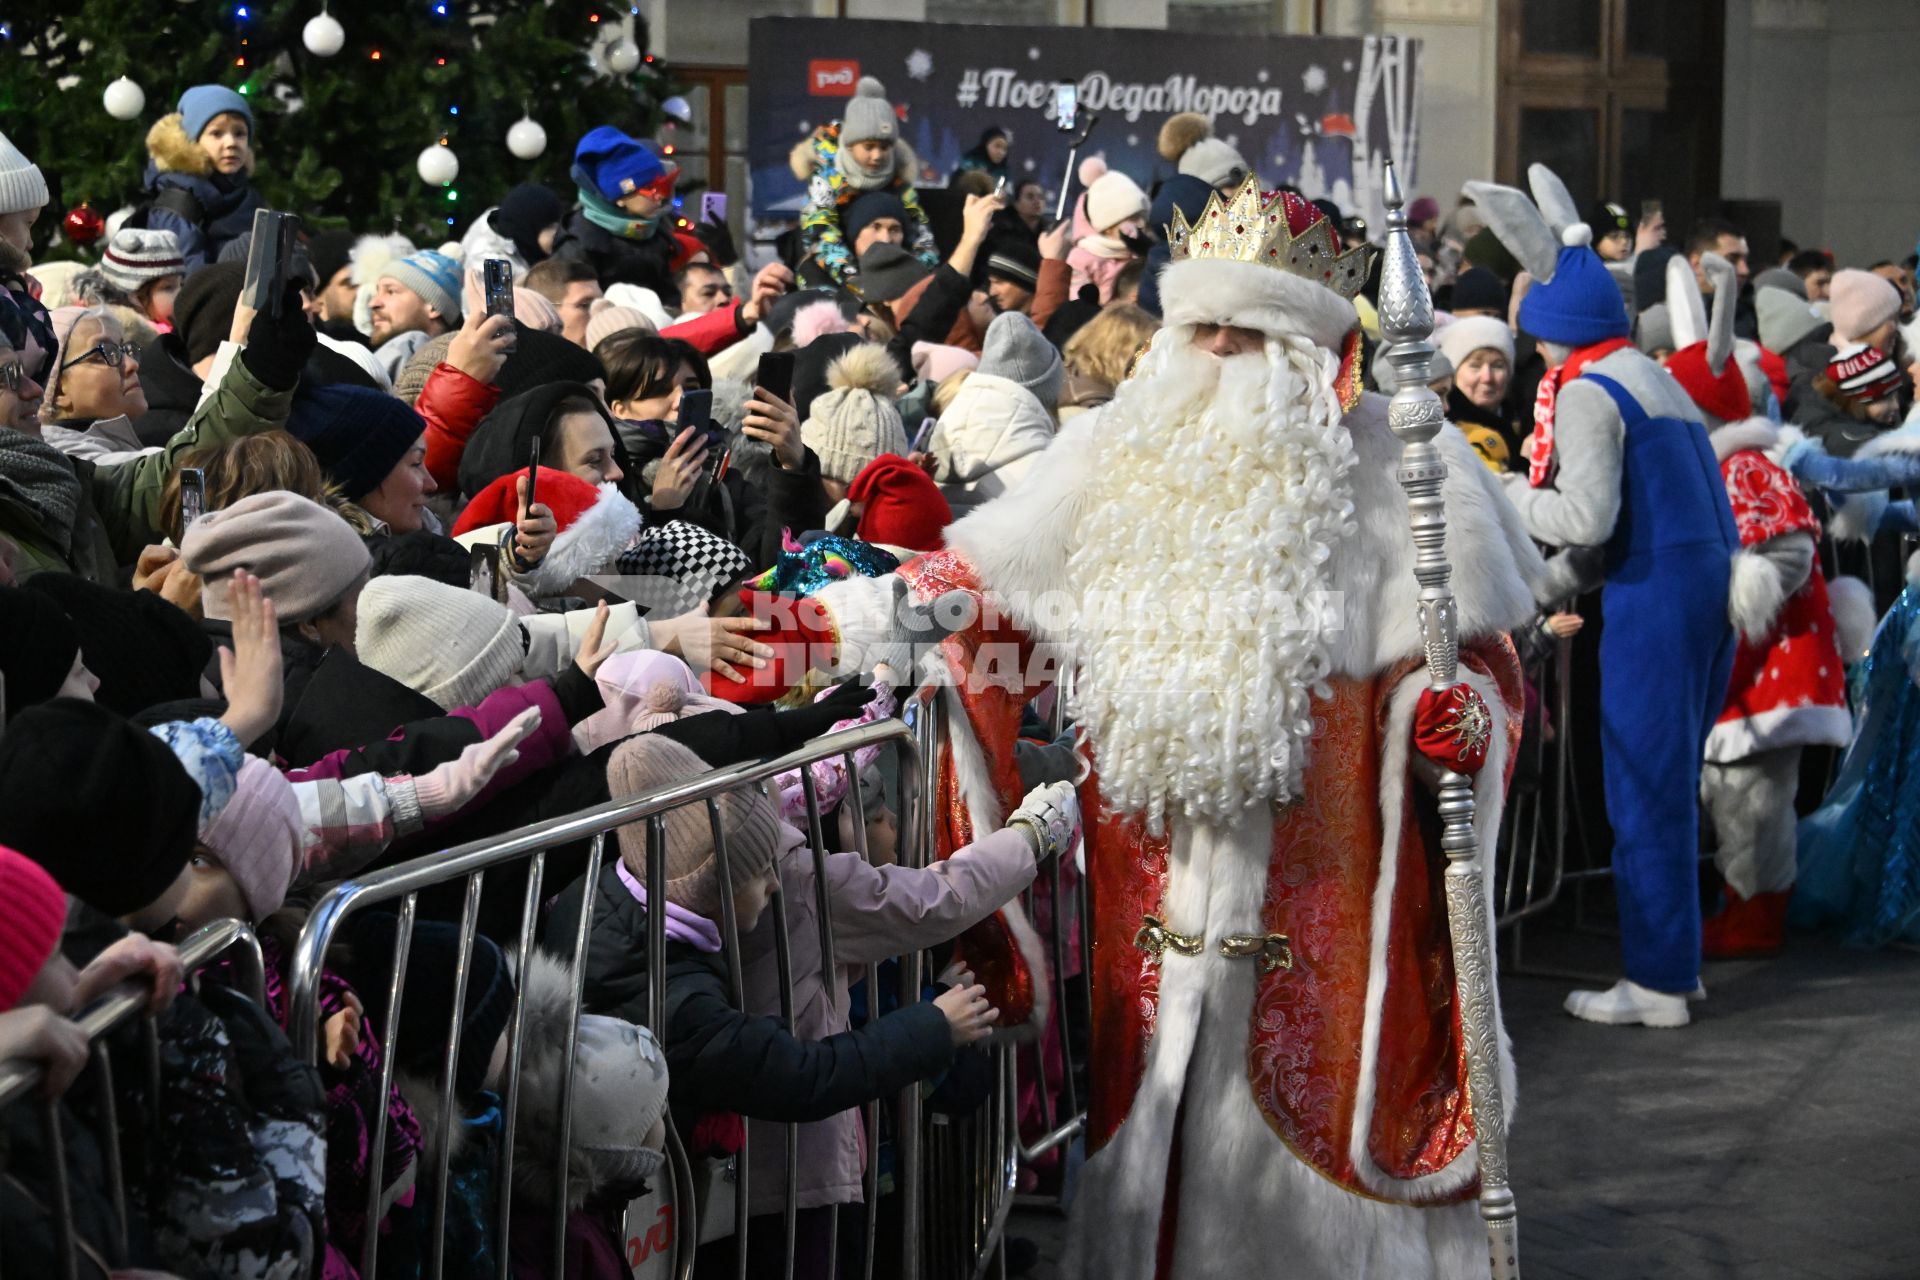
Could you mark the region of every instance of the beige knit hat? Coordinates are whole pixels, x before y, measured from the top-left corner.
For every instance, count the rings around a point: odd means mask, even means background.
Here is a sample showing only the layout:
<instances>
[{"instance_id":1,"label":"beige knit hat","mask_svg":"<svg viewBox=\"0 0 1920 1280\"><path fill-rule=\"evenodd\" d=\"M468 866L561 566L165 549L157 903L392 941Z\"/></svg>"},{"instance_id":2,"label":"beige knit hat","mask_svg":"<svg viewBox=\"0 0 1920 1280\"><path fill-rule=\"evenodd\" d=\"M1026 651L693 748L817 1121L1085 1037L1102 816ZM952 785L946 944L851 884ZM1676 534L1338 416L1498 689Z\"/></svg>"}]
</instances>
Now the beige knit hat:
<instances>
[{"instance_id":1,"label":"beige knit hat","mask_svg":"<svg viewBox=\"0 0 1920 1280\"><path fill-rule=\"evenodd\" d=\"M884 453L906 456L911 446L892 398L901 381L901 372L884 346L870 343L855 347L829 364L827 375L829 390L814 400L802 429L803 443L819 456L822 477L850 484L869 463Z\"/></svg>"},{"instance_id":2,"label":"beige knit hat","mask_svg":"<svg viewBox=\"0 0 1920 1280\"><path fill-rule=\"evenodd\" d=\"M356 630L356 648L359 661L389 676L449 710L474 705L510 682L519 671L526 655L526 636L517 618L506 607L485 596L417 575L386 575L372 579L360 597Z\"/></svg>"},{"instance_id":3,"label":"beige knit hat","mask_svg":"<svg viewBox=\"0 0 1920 1280\"><path fill-rule=\"evenodd\" d=\"M604 297L594 302L586 330L586 349L593 352L607 337L632 330L647 332L657 332L656 326L646 313L637 308L609 303Z\"/></svg>"},{"instance_id":4,"label":"beige knit hat","mask_svg":"<svg viewBox=\"0 0 1920 1280\"><path fill-rule=\"evenodd\" d=\"M304 497L283 490L251 495L224 509L204 515L185 531L180 549L185 569L203 578L202 607L207 619L229 620L232 573L244 569L259 577L281 625L308 620L330 611L370 569L371 556L357 533L339 514Z\"/></svg>"},{"instance_id":5,"label":"beige knit hat","mask_svg":"<svg viewBox=\"0 0 1920 1280\"><path fill-rule=\"evenodd\" d=\"M688 804L670 810L663 816L668 900L717 921L720 911L720 888L711 824L704 804ZM657 734L640 734L625 741L611 756L608 766L609 791L615 800L645 794L710 773L709 767L687 747ZM778 845L778 825L772 802L756 787L743 787L720 796L718 803L734 886L741 886L773 867ZM622 826L618 834L622 858L628 870L643 881L647 873L647 820Z\"/></svg>"},{"instance_id":6,"label":"beige knit hat","mask_svg":"<svg viewBox=\"0 0 1920 1280\"><path fill-rule=\"evenodd\" d=\"M1833 324L1835 345L1861 340L1885 323L1898 317L1902 301L1899 290L1889 281L1868 271L1848 268L1834 274L1829 285L1829 318Z\"/></svg>"},{"instance_id":7,"label":"beige knit hat","mask_svg":"<svg viewBox=\"0 0 1920 1280\"><path fill-rule=\"evenodd\" d=\"M446 360L457 331L450 331L431 339L412 354L394 377L394 394L411 406L415 403L435 367Z\"/></svg>"}]
</instances>

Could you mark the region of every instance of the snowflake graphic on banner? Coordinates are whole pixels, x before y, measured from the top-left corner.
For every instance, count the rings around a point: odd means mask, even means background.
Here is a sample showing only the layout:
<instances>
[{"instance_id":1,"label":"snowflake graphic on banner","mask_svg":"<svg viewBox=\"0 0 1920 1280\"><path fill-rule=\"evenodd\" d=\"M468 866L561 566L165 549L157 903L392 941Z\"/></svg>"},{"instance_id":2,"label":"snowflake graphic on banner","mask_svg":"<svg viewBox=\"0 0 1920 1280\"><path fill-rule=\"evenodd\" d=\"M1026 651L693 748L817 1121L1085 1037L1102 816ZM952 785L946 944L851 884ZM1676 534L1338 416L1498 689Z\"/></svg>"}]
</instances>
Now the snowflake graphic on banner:
<instances>
[{"instance_id":1,"label":"snowflake graphic on banner","mask_svg":"<svg viewBox=\"0 0 1920 1280\"><path fill-rule=\"evenodd\" d=\"M911 80L924 81L930 78L933 70L933 62L931 54L924 50L917 48L909 53L906 60L906 71Z\"/></svg>"},{"instance_id":2,"label":"snowflake graphic on banner","mask_svg":"<svg viewBox=\"0 0 1920 1280\"><path fill-rule=\"evenodd\" d=\"M1320 93L1327 85L1327 75L1325 70L1317 64L1312 64L1303 73L1302 80L1305 91L1309 93Z\"/></svg>"}]
</instances>

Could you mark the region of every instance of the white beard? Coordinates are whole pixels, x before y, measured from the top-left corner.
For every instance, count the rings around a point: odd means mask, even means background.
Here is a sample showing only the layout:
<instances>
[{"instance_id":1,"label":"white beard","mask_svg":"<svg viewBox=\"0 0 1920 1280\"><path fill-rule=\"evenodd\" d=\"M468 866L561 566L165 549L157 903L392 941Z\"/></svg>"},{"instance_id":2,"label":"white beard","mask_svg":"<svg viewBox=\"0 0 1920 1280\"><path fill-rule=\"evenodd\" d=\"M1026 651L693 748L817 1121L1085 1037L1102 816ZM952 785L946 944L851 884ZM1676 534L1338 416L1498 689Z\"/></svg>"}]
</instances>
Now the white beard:
<instances>
[{"instance_id":1,"label":"white beard","mask_svg":"<svg viewBox=\"0 0 1920 1280\"><path fill-rule=\"evenodd\" d=\"M1337 357L1303 338L1269 339L1265 353L1219 360L1192 346L1187 328L1166 330L1101 418L1098 465L1067 567L1080 599L1071 628L1076 674L1068 709L1091 734L1104 800L1161 830L1169 804L1192 817L1225 823L1251 804L1288 802L1297 794L1313 728L1310 703L1331 669L1329 632L1340 626L1341 602L1331 591L1334 548L1355 531L1350 480L1354 454L1336 392Z\"/></svg>"}]
</instances>

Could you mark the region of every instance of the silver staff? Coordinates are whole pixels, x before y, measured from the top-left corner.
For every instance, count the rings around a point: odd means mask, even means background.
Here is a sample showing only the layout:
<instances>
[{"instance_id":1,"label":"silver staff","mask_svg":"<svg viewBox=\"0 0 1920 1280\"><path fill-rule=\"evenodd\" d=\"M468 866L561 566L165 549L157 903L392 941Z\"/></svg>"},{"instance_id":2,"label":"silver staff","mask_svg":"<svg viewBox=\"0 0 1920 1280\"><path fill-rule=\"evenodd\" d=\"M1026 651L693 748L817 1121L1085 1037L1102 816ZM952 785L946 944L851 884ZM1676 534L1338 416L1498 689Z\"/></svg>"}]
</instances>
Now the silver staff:
<instances>
[{"instance_id":1,"label":"silver staff","mask_svg":"<svg viewBox=\"0 0 1920 1280\"><path fill-rule=\"evenodd\" d=\"M1397 477L1408 495L1420 593L1419 616L1430 686L1439 692L1457 683L1458 651L1455 605L1445 553L1446 518L1442 491L1447 467L1434 440L1444 421L1444 409L1429 385L1434 315L1431 300L1407 227L1402 188L1390 162L1383 173L1387 231L1378 307L1384 346L1381 356L1393 369L1397 388L1389 405L1389 426L1404 446ZM1442 846L1448 860L1445 887L1457 989L1469 1071L1469 1092L1478 1144L1481 1213L1488 1230L1493 1280L1518 1280L1517 1213L1508 1175L1506 1114L1501 1088L1491 914L1479 859L1472 783L1466 776L1443 773L1437 806L1443 824Z\"/></svg>"}]
</instances>

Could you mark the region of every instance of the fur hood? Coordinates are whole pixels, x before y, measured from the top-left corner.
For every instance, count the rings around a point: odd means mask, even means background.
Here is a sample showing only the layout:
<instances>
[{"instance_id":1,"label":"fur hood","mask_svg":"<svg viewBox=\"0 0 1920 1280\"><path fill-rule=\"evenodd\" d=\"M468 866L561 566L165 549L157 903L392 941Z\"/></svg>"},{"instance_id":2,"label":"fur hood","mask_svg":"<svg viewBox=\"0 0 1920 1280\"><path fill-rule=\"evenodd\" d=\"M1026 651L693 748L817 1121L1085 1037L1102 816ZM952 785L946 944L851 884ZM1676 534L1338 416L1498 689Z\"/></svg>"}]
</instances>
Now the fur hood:
<instances>
[{"instance_id":1,"label":"fur hood","mask_svg":"<svg viewBox=\"0 0 1920 1280\"><path fill-rule=\"evenodd\" d=\"M149 130L146 141L149 154L158 171L184 174L211 179L215 174L213 160L194 140L187 137L182 114L175 112L160 119ZM251 175L251 164L246 172Z\"/></svg>"},{"instance_id":2,"label":"fur hood","mask_svg":"<svg viewBox=\"0 0 1920 1280\"><path fill-rule=\"evenodd\" d=\"M804 183L809 182L817 172L838 167L836 161L838 132L837 123L819 127L792 148L789 155L789 167L796 179ZM916 185L920 164L917 154L903 138L896 138L894 148L896 159L894 187L903 184L910 187Z\"/></svg>"},{"instance_id":3,"label":"fur hood","mask_svg":"<svg viewBox=\"0 0 1920 1280\"><path fill-rule=\"evenodd\" d=\"M565 1054L571 998L571 971L559 960L543 951L535 951L522 982L524 1017L521 1042L520 1093L515 1129L514 1192L541 1204L551 1204L562 1083L570 1067ZM568 1159L568 1208L579 1209L598 1186L594 1164L582 1147L577 1125Z\"/></svg>"},{"instance_id":4,"label":"fur hood","mask_svg":"<svg viewBox=\"0 0 1920 1280\"><path fill-rule=\"evenodd\" d=\"M1765 417L1751 417L1740 421L1723 424L1712 431L1709 438L1718 462L1724 463L1736 453L1749 449L1758 450L1772 458L1781 442L1779 426Z\"/></svg>"}]
</instances>

